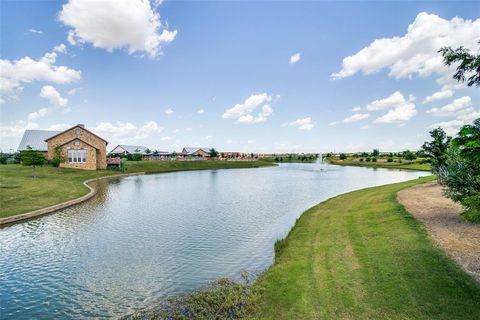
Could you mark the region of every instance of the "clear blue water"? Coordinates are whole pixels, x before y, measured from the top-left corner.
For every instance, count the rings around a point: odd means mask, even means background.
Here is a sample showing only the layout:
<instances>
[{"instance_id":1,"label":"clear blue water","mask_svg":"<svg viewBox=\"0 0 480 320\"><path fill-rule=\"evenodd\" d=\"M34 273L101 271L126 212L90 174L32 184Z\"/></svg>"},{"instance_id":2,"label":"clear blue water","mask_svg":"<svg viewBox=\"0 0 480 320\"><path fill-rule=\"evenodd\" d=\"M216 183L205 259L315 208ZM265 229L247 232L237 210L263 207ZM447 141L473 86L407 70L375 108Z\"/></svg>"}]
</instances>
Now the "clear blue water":
<instances>
[{"instance_id":1,"label":"clear blue water","mask_svg":"<svg viewBox=\"0 0 480 320\"><path fill-rule=\"evenodd\" d=\"M325 199L350 191L366 187L414 179L428 173L310 164L285 164L278 167L265 168L182 172L122 178L98 183L99 192L95 198L85 203L53 214L0 229L0 319L71 319L119 317L146 306L166 296L182 293L198 288L219 277L237 277L242 270L253 272L262 271L273 262L273 241L286 235L302 212Z\"/></svg>"}]
</instances>

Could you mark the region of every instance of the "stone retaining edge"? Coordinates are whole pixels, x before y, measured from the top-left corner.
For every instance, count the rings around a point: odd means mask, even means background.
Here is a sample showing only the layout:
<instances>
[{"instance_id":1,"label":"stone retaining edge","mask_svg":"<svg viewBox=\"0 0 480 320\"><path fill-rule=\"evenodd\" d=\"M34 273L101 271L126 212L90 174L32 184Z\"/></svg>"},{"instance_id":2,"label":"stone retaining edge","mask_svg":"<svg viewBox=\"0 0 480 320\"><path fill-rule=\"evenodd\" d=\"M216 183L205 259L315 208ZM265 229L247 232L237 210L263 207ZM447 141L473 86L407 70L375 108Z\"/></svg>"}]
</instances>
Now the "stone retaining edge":
<instances>
[{"instance_id":1,"label":"stone retaining edge","mask_svg":"<svg viewBox=\"0 0 480 320\"><path fill-rule=\"evenodd\" d=\"M103 179L107 179L123 177L140 175L144 175L146 172L137 172L139 173L120 174L116 175L99 177L86 180L82 183L90 190L88 194L75 199L70 200L48 207L39 209L25 213L7 217L0 218L0 226L17 222L37 217L51 213L83 202L91 198L96 194L96 190L88 184L94 181L97 181Z\"/></svg>"}]
</instances>

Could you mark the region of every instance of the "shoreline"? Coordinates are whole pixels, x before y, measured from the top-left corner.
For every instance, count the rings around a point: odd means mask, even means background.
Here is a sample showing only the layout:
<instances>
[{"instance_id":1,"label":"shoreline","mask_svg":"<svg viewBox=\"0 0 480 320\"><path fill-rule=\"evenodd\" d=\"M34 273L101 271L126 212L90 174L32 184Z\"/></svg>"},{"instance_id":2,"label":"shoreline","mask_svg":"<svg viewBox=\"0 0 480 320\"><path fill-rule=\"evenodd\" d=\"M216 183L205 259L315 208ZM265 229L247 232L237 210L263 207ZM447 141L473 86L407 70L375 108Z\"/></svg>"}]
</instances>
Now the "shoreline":
<instances>
[{"instance_id":1,"label":"shoreline","mask_svg":"<svg viewBox=\"0 0 480 320\"><path fill-rule=\"evenodd\" d=\"M377 169L377 168L386 169L391 169L402 170L415 171L432 172L431 169L421 168L417 168L413 166L416 164L403 164L387 165L389 164L383 165L384 164L378 162L374 162L368 163L369 162L361 163L356 163L348 162L344 163L339 161L335 161L327 160L329 164L333 165L346 166L363 167Z\"/></svg>"},{"instance_id":2,"label":"shoreline","mask_svg":"<svg viewBox=\"0 0 480 320\"><path fill-rule=\"evenodd\" d=\"M175 168L171 168L171 170L160 171L143 171L127 173L123 173L101 176L90 178L81 183L89 190L87 194L46 207L33 210L5 217L0 217L0 228L15 224L27 220L43 216L54 212L63 209L82 203L92 198L96 194L97 190L89 185L89 183L103 179L118 178L141 175L171 173L175 172L194 171L212 170L235 169L248 169L268 167L276 166L279 165L273 162L266 164L259 164L258 166L250 167L252 166L241 167L221 168L223 167L215 168L183 168L176 170Z\"/></svg>"},{"instance_id":3,"label":"shoreline","mask_svg":"<svg viewBox=\"0 0 480 320\"><path fill-rule=\"evenodd\" d=\"M260 293L256 300L257 310L249 316L255 319L288 319L293 317L306 318L319 317L328 319L347 318L353 315L359 318L389 318L388 314L397 315L400 310L406 317L415 308L406 297L421 290L424 294L417 298L434 307L442 300L454 300L458 303L480 297L480 287L472 277L458 266L456 262L430 238L421 221L408 211L397 199L397 192L435 181L434 174L421 178L348 192L323 201L303 212L285 237L276 241L274 261L252 284ZM479 311L480 305L471 305L467 308L441 308L445 312L457 316ZM427 310L414 310L419 318L430 318L437 312L436 308ZM390 302L376 312L369 309L381 300ZM430 284L426 286L424 278L429 278ZM395 268L402 261L403 268ZM389 283L386 287L377 284ZM415 254L420 250L424 255Z\"/></svg>"},{"instance_id":4,"label":"shoreline","mask_svg":"<svg viewBox=\"0 0 480 320\"><path fill-rule=\"evenodd\" d=\"M47 207L38 209L28 212L10 216L6 217L0 218L0 228L6 226L22 221L31 219L53 213L56 211L70 207L84 202L92 198L97 192L97 190L89 185L89 183L100 180L104 179L117 178L142 175L147 174L144 172L139 172L135 173L121 174L115 175L98 177L89 179L83 181L83 185L89 189L88 193L80 197L69 200Z\"/></svg>"}]
</instances>

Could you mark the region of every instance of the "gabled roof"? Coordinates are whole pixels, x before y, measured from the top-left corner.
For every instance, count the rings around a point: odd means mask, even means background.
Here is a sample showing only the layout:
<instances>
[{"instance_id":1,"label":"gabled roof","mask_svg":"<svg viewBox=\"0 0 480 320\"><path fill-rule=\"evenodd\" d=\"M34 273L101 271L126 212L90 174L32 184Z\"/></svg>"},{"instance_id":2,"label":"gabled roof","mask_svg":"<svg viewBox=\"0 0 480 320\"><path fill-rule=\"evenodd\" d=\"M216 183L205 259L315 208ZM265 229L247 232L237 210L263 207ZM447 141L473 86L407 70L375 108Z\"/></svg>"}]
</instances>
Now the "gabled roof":
<instances>
[{"instance_id":1,"label":"gabled roof","mask_svg":"<svg viewBox=\"0 0 480 320\"><path fill-rule=\"evenodd\" d=\"M128 145L119 145L113 149L112 150L110 153L111 153L116 149L119 147L126 151L128 153L132 154L136 153L145 154L145 150L150 149L144 146ZM135 151L138 150L140 151Z\"/></svg>"},{"instance_id":2,"label":"gabled roof","mask_svg":"<svg viewBox=\"0 0 480 320\"><path fill-rule=\"evenodd\" d=\"M203 151L208 153L212 148L198 147L184 147L182 151L182 152L191 153L195 152L199 150L203 150Z\"/></svg>"},{"instance_id":3,"label":"gabled roof","mask_svg":"<svg viewBox=\"0 0 480 320\"><path fill-rule=\"evenodd\" d=\"M98 148L94 146L80 138L74 138L70 140L65 142L59 146L63 146L71 142L76 140L80 141L93 148L97 150L98 150Z\"/></svg>"},{"instance_id":4,"label":"gabled roof","mask_svg":"<svg viewBox=\"0 0 480 320\"><path fill-rule=\"evenodd\" d=\"M27 150L27 146L30 146L33 150L42 151L48 151L48 145L45 140L62 132L59 131L41 130L31 130L27 129L24 134L20 143L18 147L18 151Z\"/></svg>"},{"instance_id":5,"label":"gabled roof","mask_svg":"<svg viewBox=\"0 0 480 320\"><path fill-rule=\"evenodd\" d=\"M77 127L79 127L89 133L93 135L101 140L102 140L108 144L108 141L104 139L92 132L86 129L84 125L80 124L78 124L70 128L63 131L59 132L56 134L44 140L47 141L61 134Z\"/></svg>"}]
</instances>

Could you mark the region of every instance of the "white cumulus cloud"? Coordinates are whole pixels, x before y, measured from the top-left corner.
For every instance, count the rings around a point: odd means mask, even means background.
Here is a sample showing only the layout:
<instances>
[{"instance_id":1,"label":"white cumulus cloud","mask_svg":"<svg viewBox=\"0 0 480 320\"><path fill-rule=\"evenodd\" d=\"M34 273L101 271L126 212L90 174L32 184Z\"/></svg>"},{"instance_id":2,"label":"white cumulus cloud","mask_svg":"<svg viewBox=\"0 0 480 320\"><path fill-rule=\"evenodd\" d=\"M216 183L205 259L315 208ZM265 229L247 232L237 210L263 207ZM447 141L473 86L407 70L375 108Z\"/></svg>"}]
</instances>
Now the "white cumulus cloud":
<instances>
[{"instance_id":1,"label":"white cumulus cloud","mask_svg":"<svg viewBox=\"0 0 480 320\"><path fill-rule=\"evenodd\" d=\"M436 116L443 116L443 117L456 115L457 114L461 111L467 108L470 108L472 104L471 102L471 98L468 96L463 96L463 97L456 99L452 102L442 107L438 108L432 108L427 111L427 112Z\"/></svg>"},{"instance_id":2,"label":"white cumulus cloud","mask_svg":"<svg viewBox=\"0 0 480 320\"><path fill-rule=\"evenodd\" d=\"M69 0L62 8L58 18L62 22L71 28L68 33L68 42L73 45L80 43L91 43L93 46L111 51L118 48L127 48L130 54L137 52L145 52L151 57L156 57L161 51L162 45L171 42L176 38L177 30L169 31L162 23L159 13L153 8L148 0L105 0L92 2L88 0Z\"/></svg>"},{"instance_id":3,"label":"white cumulus cloud","mask_svg":"<svg viewBox=\"0 0 480 320\"><path fill-rule=\"evenodd\" d=\"M289 61L290 64L294 64L300 61L301 57L301 53L297 53L293 54L290 58Z\"/></svg>"},{"instance_id":4,"label":"white cumulus cloud","mask_svg":"<svg viewBox=\"0 0 480 320\"><path fill-rule=\"evenodd\" d=\"M426 97L423 102L423 104L424 104L435 101L445 99L451 97L452 97L454 92L451 90L442 90L437 92L436 92L431 95Z\"/></svg>"},{"instance_id":5,"label":"white cumulus cloud","mask_svg":"<svg viewBox=\"0 0 480 320\"><path fill-rule=\"evenodd\" d=\"M394 109L389 110L386 114L382 116L375 119L373 123L394 124L403 124L409 120L417 114L416 108L414 103L410 101L405 102L394 107Z\"/></svg>"},{"instance_id":6,"label":"white cumulus cloud","mask_svg":"<svg viewBox=\"0 0 480 320\"><path fill-rule=\"evenodd\" d=\"M401 104L405 103L406 101L405 97L398 91L397 91L385 98L376 100L368 104L367 105L366 107L368 111L374 111L387 109Z\"/></svg>"},{"instance_id":7,"label":"white cumulus cloud","mask_svg":"<svg viewBox=\"0 0 480 320\"><path fill-rule=\"evenodd\" d=\"M147 121L140 127L135 125L130 122L121 122L119 121L115 123L105 122L101 122L98 126L91 128L92 131L108 138L119 139L124 139L124 141L133 140L140 140L145 139L156 133L160 133L163 129L154 121Z\"/></svg>"},{"instance_id":8,"label":"white cumulus cloud","mask_svg":"<svg viewBox=\"0 0 480 320\"><path fill-rule=\"evenodd\" d=\"M475 119L480 118L480 110L469 109L462 113L458 115L455 119L447 121L436 123L430 126L431 130L438 127L442 127L446 133L453 136L457 134L459 130L463 125L468 124L474 121Z\"/></svg>"},{"instance_id":9,"label":"white cumulus cloud","mask_svg":"<svg viewBox=\"0 0 480 320\"><path fill-rule=\"evenodd\" d=\"M49 82L57 84L66 84L81 79L81 72L64 66L55 66L57 54L54 52L44 54L41 59L35 60L27 56L19 60L12 61L0 59L0 95L3 99L18 99L18 93L22 91L23 85L37 81Z\"/></svg>"},{"instance_id":10,"label":"white cumulus cloud","mask_svg":"<svg viewBox=\"0 0 480 320\"><path fill-rule=\"evenodd\" d=\"M356 122L369 118L370 115L367 113L356 113L342 120L343 123L351 123Z\"/></svg>"},{"instance_id":11,"label":"white cumulus cloud","mask_svg":"<svg viewBox=\"0 0 480 320\"><path fill-rule=\"evenodd\" d=\"M204 114L205 112L205 110L203 109L199 109L197 112L197 114Z\"/></svg>"},{"instance_id":12,"label":"white cumulus cloud","mask_svg":"<svg viewBox=\"0 0 480 320\"><path fill-rule=\"evenodd\" d=\"M342 68L339 72L332 74L332 78L339 79L351 76L359 72L366 74L371 74L385 68L389 68L389 75L397 79L414 76L427 77L434 73L445 74L448 69L443 65L441 55L437 52L441 47L448 46L457 47L462 45L474 51L480 36L480 18L475 20L467 20L456 16L450 20L444 19L434 14L429 14L422 11L408 27L407 33L402 36L395 36L388 38L377 39L354 55L343 58Z\"/></svg>"},{"instance_id":13,"label":"white cumulus cloud","mask_svg":"<svg viewBox=\"0 0 480 320\"><path fill-rule=\"evenodd\" d=\"M167 108L164 112L166 115L170 115L174 113L174 112L171 108Z\"/></svg>"},{"instance_id":14,"label":"white cumulus cloud","mask_svg":"<svg viewBox=\"0 0 480 320\"><path fill-rule=\"evenodd\" d=\"M305 117L307 118L300 119L287 123L288 126L292 126L296 127L300 130L311 130L313 129L315 125L314 122L311 117Z\"/></svg>"},{"instance_id":15,"label":"white cumulus cloud","mask_svg":"<svg viewBox=\"0 0 480 320\"><path fill-rule=\"evenodd\" d=\"M67 106L68 102L68 99L62 97L60 94L53 86L48 85L42 87L40 93L40 97L47 99L53 105L60 108L68 108Z\"/></svg>"},{"instance_id":16,"label":"white cumulus cloud","mask_svg":"<svg viewBox=\"0 0 480 320\"><path fill-rule=\"evenodd\" d=\"M247 124L251 124L258 123L266 121L269 116L273 113L273 109L270 105L272 100L272 96L266 93L259 94L253 95L248 98L242 103L237 104L231 108L226 110L222 116L222 118L227 119L237 119L237 123ZM262 105L260 112L254 115L254 111Z\"/></svg>"},{"instance_id":17,"label":"white cumulus cloud","mask_svg":"<svg viewBox=\"0 0 480 320\"><path fill-rule=\"evenodd\" d=\"M35 121L45 116L48 112L49 111L48 108L41 108L39 110L28 114L28 118L27 116L28 121Z\"/></svg>"},{"instance_id":18,"label":"white cumulus cloud","mask_svg":"<svg viewBox=\"0 0 480 320\"><path fill-rule=\"evenodd\" d=\"M55 46L54 45L53 51L55 52L62 53L66 53L67 51L65 44L62 43L62 44Z\"/></svg>"}]
</instances>

